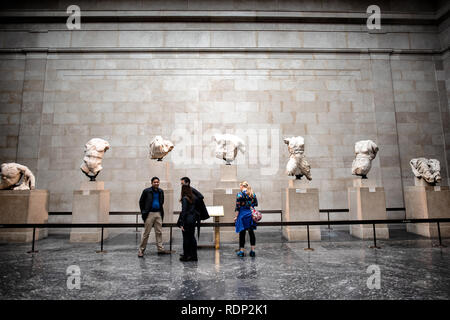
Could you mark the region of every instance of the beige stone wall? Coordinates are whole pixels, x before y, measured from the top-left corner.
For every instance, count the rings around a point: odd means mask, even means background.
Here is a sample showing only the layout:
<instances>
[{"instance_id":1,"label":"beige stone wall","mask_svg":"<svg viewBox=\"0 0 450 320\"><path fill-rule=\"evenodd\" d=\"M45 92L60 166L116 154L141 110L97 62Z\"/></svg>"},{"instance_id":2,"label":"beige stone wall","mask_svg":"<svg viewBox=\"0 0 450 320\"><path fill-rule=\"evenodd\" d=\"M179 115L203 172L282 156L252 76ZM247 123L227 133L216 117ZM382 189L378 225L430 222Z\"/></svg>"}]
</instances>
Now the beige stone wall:
<instances>
[{"instance_id":1,"label":"beige stone wall","mask_svg":"<svg viewBox=\"0 0 450 320\"><path fill-rule=\"evenodd\" d=\"M0 71L1 75L0 86L0 145L1 162L8 162L15 161L17 156L17 150L21 115L22 93L24 82L25 58L21 55L12 54L2 55L0 62Z\"/></svg>"},{"instance_id":2,"label":"beige stone wall","mask_svg":"<svg viewBox=\"0 0 450 320\"><path fill-rule=\"evenodd\" d=\"M335 12L342 12L363 11L370 5L374 3L370 1L354 0L338 0L334 1L324 0L250 0L246 1L238 0L173 0L169 1L157 0L146 1L132 0L123 1L97 0L78 0L77 3L81 8L88 10L175 10L227 10L231 11L248 10L268 11L266 10L293 11L314 11L318 12L327 10ZM443 5L446 0L432 1L411 0L405 1L400 1L381 0L377 2L384 10L398 12L415 12L419 11L428 12L433 12L441 1ZM65 10L68 6L67 2L61 1L47 1L39 3L33 0L24 0L15 2L8 2L0 7L10 8Z\"/></svg>"},{"instance_id":3,"label":"beige stone wall","mask_svg":"<svg viewBox=\"0 0 450 320\"><path fill-rule=\"evenodd\" d=\"M53 122L43 126L43 130L49 133L50 146L48 162L42 155L38 178L49 181L45 185L61 192L59 202L70 205L70 192L83 177L78 171L84 143L92 136L99 136L111 142L111 150L106 153L101 179L106 180L106 187L121 197L112 197L112 210L125 210L136 207L138 194L148 177L147 145L151 137L160 133L171 138L171 130L182 127L182 121L187 122L188 133L194 134L193 121L202 125L201 134L212 127L219 131L244 129L249 126L279 130L279 150L278 169L273 175L262 176L258 164L248 166L248 157L239 167L238 176L251 182L256 190L262 192L261 206L274 209L280 207L280 189L283 185L283 170L287 159L286 148L281 142L282 136L303 135L307 142L306 153L313 168L313 185L321 188L321 204L325 207L345 207L345 178L349 178L354 141L365 138L377 140L369 75L370 60L318 55L255 55L237 54L225 56L218 54L178 54L178 58L160 54L138 54L104 58L93 55L83 60L49 58L44 113ZM172 174L173 185L178 186L178 177L189 175L195 184L210 197L215 186L219 161L206 166L203 159L201 163L175 165ZM59 178L63 169L70 175L71 186ZM372 175L376 178L379 174L375 164ZM92 73L99 74L102 79L93 79ZM215 66L208 68L208 61ZM245 70L233 66L245 66ZM230 74L223 77L223 71ZM269 75L275 70L276 76Z\"/></svg>"},{"instance_id":4,"label":"beige stone wall","mask_svg":"<svg viewBox=\"0 0 450 320\"><path fill-rule=\"evenodd\" d=\"M441 115L443 126L443 133L445 145L445 152L447 167L447 169L450 168L450 55L448 51L447 51L442 62L442 67L438 72L438 76L439 96L441 109ZM450 184L450 172L447 170L447 178Z\"/></svg>"},{"instance_id":5,"label":"beige stone wall","mask_svg":"<svg viewBox=\"0 0 450 320\"><path fill-rule=\"evenodd\" d=\"M369 32L364 24L253 22L184 22L83 23L82 30L68 31L63 23L7 24L0 31L1 105L0 161L16 161L30 166L36 175L38 188L50 190L50 211L71 211L73 190L78 188L85 177L80 172L84 144L92 137L107 139L112 147L105 155L99 178L111 192L111 211L136 211L141 190L152 175L163 175L151 169L147 145L156 134L174 140L176 147L167 159L173 162L171 181L178 196L180 177L187 175L206 197L208 205L212 203L212 192L218 179L220 161L213 157L210 136L214 131L241 134L246 141L245 130L267 134L258 138L259 147L238 158L238 178L248 180L259 195L261 209L281 209L281 188L288 186L283 172L287 159L287 148L282 142L283 137L297 135L305 136L306 155L312 166L312 187L320 189L320 208L347 208L347 188L350 184L354 142L370 138L381 148L369 176L385 187L387 207L403 207L403 187L413 183L408 161L415 156L435 157L441 161L443 177L448 177L448 55L445 51L445 31L439 33L436 25L404 25L400 23L383 25L382 32ZM188 162L181 162L183 151L201 158ZM192 137L191 147L185 150L181 148L187 137ZM342 10L356 10L347 3ZM312 10L316 6L312 2L306 7ZM321 10L332 10L322 5Z\"/></svg>"},{"instance_id":6,"label":"beige stone wall","mask_svg":"<svg viewBox=\"0 0 450 320\"><path fill-rule=\"evenodd\" d=\"M152 136L159 134L176 140L171 131L185 127L194 137L195 131L194 123L203 126L196 131L206 135L210 129L235 132L248 128L276 130L279 138L278 147L280 154L277 165L279 169L272 175L261 175L260 166L267 167L259 156L256 164L249 164L249 158L240 156L238 176L251 182L261 194L261 207L275 209L281 207L279 190L286 184L283 172L287 157L286 146L280 142L283 136L304 135L306 143L306 154L312 166L313 186L320 189L321 208L345 208L347 180L351 177L351 166L354 142L363 139L373 139L381 148L369 175L385 185L391 206L402 206L401 184L398 163L398 139L400 143L401 158L404 175L410 177L408 160L419 153L438 157L442 155L441 128L432 60L384 60L380 56L343 54L227 54L179 54L175 57L164 54L49 54L47 60L37 176L39 188L50 189L50 211L71 211L72 192L85 177L79 171L85 143L92 137L100 137L109 141L112 149L105 154L104 169L99 177L112 192L111 211L136 211L139 194L150 175L162 175L149 169L148 145ZM206 164L215 158L202 156L201 163L174 165L171 182L178 188L178 177L188 174L210 201L218 171L219 160ZM374 77L383 77L383 70L372 64L391 65L395 97L392 103L377 104ZM203 147L213 146L204 136ZM390 105L395 103L397 113L389 111ZM267 135L270 145L273 137ZM412 73L415 80L408 80Z\"/></svg>"},{"instance_id":7,"label":"beige stone wall","mask_svg":"<svg viewBox=\"0 0 450 320\"><path fill-rule=\"evenodd\" d=\"M450 168L450 53L448 49L450 46L450 18L448 18L439 25L439 34L442 48L447 48L447 51L442 55L441 59L437 59L436 64L436 76L439 98L439 103L443 128L443 137L445 148L445 153L447 168ZM450 172L447 171L447 177L450 183Z\"/></svg>"},{"instance_id":8,"label":"beige stone wall","mask_svg":"<svg viewBox=\"0 0 450 320\"><path fill-rule=\"evenodd\" d=\"M442 87L439 91L438 85L443 84L437 77L442 68L442 61L434 61L433 56L407 56L391 60L393 83L394 87L397 125L401 158L402 175L405 185L413 185L413 175L409 165L409 160L419 156L438 159L441 163L441 173L445 183L448 176L448 168L446 162L443 128L448 126L448 118L445 111L447 108L440 99L440 92L442 95Z\"/></svg>"}]
</instances>

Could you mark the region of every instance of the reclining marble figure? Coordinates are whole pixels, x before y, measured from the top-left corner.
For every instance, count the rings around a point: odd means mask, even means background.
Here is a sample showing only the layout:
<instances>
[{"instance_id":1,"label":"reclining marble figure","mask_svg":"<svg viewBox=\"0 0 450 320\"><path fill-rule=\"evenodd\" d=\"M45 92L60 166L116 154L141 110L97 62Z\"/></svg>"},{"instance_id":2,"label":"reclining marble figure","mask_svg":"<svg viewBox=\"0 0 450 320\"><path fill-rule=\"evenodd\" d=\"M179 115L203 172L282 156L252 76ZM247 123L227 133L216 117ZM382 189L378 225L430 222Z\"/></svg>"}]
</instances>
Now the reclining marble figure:
<instances>
[{"instance_id":1,"label":"reclining marble figure","mask_svg":"<svg viewBox=\"0 0 450 320\"><path fill-rule=\"evenodd\" d=\"M355 151L356 157L353 161L352 166L352 175L362 176L363 179L367 179L367 175L371 168L371 161L375 158L377 153L379 149L377 145L373 141L369 140L363 140L355 143Z\"/></svg>"},{"instance_id":2,"label":"reclining marble figure","mask_svg":"<svg viewBox=\"0 0 450 320\"><path fill-rule=\"evenodd\" d=\"M23 165L15 163L3 163L0 167L1 176L0 187L1 190L30 190L35 189L35 178L33 174L29 168ZM23 177L22 183L18 183L22 180Z\"/></svg>"},{"instance_id":3,"label":"reclining marble figure","mask_svg":"<svg viewBox=\"0 0 450 320\"><path fill-rule=\"evenodd\" d=\"M296 179L300 179L304 175L308 180L312 180L310 169L310 166L304 155L304 138L300 136L296 136L298 137L284 138L284 143L288 145L289 155L289 160L286 166L287 175L296 177Z\"/></svg>"},{"instance_id":4,"label":"reclining marble figure","mask_svg":"<svg viewBox=\"0 0 450 320\"><path fill-rule=\"evenodd\" d=\"M244 154L246 149L244 141L240 138L234 135L228 134L214 134L213 139L216 143L216 148L215 153L217 158L225 160L227 165L230 165L232 161L236 158L238 151Z\"/></svg>"},{"instance_id":5,"label":"reclining marble figure","mask_svg":"<svg viewBox=\"0 0 450 320\"><path fill-rule=\"evenodd\" d=\"M436 159L419 158L415 158L410 161L410 165L415 176L420 179L424 179L429 184L433 185L441 181L440 170L440 162Z\"/></svg>"},{"instance_id":6,"label":"reclining marble figure","mask_svg":"<svg viewBox=\"0 0 450 320\"><path fill-rule=\"evenodd\" d=\"M168 140L164 140L161 136L157 136L150 142L149 151L149 155L150 159L157 159L157 161L162 161L163 157L164 157L174 148L174 144L170 141Z\"/></svg>"},{"instance_id":7,"label":"reclining marble figure","mask_svg":"<svg viewBox=\"0 0 450 320\"><path fill-rule=\"evenodd\" d=\"M85 175L90 178L90 181L95 181L95 179L99 173L103 168L101 164L105 152L110 148L110 144L105 140L98 138L93 138L86 143L84 153L83 163L80 168Z\"/></svg>"}]
</instances>

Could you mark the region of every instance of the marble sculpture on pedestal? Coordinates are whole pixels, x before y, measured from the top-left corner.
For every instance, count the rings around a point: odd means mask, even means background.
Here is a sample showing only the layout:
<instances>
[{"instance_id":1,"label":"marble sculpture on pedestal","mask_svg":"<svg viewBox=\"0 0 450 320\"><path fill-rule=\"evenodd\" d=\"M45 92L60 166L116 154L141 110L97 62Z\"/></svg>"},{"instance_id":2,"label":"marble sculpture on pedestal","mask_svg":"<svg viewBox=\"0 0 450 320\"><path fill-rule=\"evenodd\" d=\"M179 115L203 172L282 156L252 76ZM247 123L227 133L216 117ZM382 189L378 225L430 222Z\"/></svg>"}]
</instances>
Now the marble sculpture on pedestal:
<instances>
[{"instance_id":1,"label":"marble sculpture on pedestal","mask_svg":"<svg viewBox=\"0 0 450 320\"><path fill-rule=\"evenodd\" d=\"M421 178L425 180L429 184L433 185L441 181L440 170L440 162L436 159L419 158L415 158L410 161L410 165L415 176L420 179Z\"/></svg>"},{"instance_id":2,"label":"marble sculpture on pedestal","mask_svg":"<svg viewBox=\"0 0 450 320\"><path fill-rule=\"evenodd\" d=\"M367 179L367 175L371 168L371 161L375 158L377 153L379 149L377 145L373 141L369 140L363 140L355 143L355 151L356 157L353 161L352 166L352 175L362 176L363 179Z\"/></svg>"},{"instance_id":3,"label":"marble sculpture on pedestal","mask_svg":"<svg viewBox=\"0 0 450 320\"><path fill-rule=\"evenodd\" d=\"M298 137L284 138L284 143L288 145L289 155L289 160L286 166L287 175L296 177L296 179L300 179L304 175L308 180L312 180L310 169L310 165L304 156L304 138L300 136L296 136Z\"/></svg>"},{"instance_id":4,"label":"marble sculpture on pedestal","mask_svg":"<svg viewBox=\"0 0 450 320\"><path fill-rule=\"evenodd\" d=\"M227 165L230 165L232 161L236 158L239 149L244 155L246 149L244 141L240 138L234 135L228 134L214 134L213 139L216 143L216 148L215 153L217 158L225 160Z\"/></svg>"},{"instance_id":5,"label":"marble sculpture on pedestal","mask_svg":"<svg viewBox=\"0 0 450 320\"><path fill-rule=\"evenodd\" d=\"M149 149L149 155L150 159L157 159L157 161L162 161L163 157L164 157L174 148L174 144L170 141L168 140L164 140L161 136L157 136L150 142Z\"/></svg>"},{"instance_id":6,"label":"marble sculpture on pedestal","mask_svg":"<svg viewBox=\"0 0 450 320\"><path fill-rule=\"evenodd\" d=\"M93 138L86 143L84 152L85 154L83 159L83 163L80 168L84 174L90 178L90 181L95 181L95 179L99 173L103 168L101 165L104 154L110 147L110 144L105 140L98 138Z\"/></svg>"},{"instance_id":7,"label":"marble sculpture on pedestal","mask_svg":"<svg viewBox=\"0 0 450 320\"><path fill-rule=\"evenodd\" d=\"M3 190L30 190L35 189L35 178L33 174L29 168L23 165L15 163L2 163L0 169L1 174L0 189ZM19 183L22 178L22 183Z\"/></svg>"}]
</instances>

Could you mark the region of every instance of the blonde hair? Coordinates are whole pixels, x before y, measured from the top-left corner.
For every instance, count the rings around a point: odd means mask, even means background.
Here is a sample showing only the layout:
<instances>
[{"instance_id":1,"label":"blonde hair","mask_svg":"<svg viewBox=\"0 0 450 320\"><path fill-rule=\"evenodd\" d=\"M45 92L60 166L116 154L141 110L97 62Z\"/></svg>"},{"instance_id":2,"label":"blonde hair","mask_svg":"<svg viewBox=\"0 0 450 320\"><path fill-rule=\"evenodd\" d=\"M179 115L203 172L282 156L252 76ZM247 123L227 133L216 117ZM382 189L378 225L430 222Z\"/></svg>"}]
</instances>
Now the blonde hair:
<instances>
[{"instance_id":1,"label":"blonde hair","mask_svg":"<svg viewBox=\"0 0 450 320\"><path fill-rule=\"evenodd\" d=\"M253 198L253 194L254 194L252 189L248 182L246 181L244 181L240 183L240 187L241 186L247 189L247 194L252 198Z\"/></svg>"}]
</instances>

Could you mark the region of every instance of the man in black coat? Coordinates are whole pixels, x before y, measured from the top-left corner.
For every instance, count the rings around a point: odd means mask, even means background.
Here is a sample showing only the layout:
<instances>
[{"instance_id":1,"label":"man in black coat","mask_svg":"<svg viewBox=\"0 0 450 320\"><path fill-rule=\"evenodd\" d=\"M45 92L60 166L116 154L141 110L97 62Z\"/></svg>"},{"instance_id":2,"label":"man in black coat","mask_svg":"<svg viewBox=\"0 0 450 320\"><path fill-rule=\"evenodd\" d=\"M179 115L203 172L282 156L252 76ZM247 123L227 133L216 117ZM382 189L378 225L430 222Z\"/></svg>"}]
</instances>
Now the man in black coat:
<instances>
[{"instance_id":1,"label":"man in black coat","mask_svg":"<svg viewBox=\"0 0 450 320\"><path fill-rule=\"evenodd\" d=\"M150 232L153 227L155 230L156 244L157 246L158 254L164 254L169 252L164 250L162 238L162 223L164 216L164 210L163 206L164 202L164 191L158 187L160 182L159 177L154 177L151 179L152 187L144 189L139 200L139 204L142 217L145 224L145 227L139 249L138 256L143 257L147 244Z\"/></svg>"}]
</instances>

